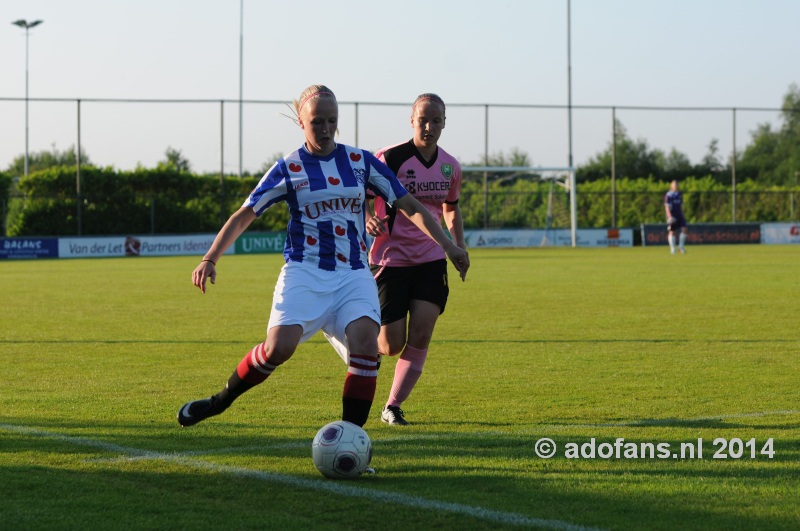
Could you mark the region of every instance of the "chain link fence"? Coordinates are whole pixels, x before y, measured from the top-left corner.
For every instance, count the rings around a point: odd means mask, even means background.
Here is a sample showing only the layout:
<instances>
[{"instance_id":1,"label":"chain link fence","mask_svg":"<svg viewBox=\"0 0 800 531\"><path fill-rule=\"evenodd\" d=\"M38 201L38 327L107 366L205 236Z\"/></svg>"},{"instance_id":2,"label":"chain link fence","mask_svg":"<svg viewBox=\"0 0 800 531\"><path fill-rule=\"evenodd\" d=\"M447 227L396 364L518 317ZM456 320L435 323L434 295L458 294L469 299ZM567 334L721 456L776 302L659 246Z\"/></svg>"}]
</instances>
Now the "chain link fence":
<instances>
[{"instance_id":1,"label":"chain link fence","mask_svg":"<svg viewBox=\"0 0 800 531\"><path fill-rule=\"evenodd\" d=\"M187 100L0 98L0 163L9 163L25 151L25 103L29 105L30 151L76 149L76 154L87 153L76 169L76 196L60 207L65 210L89 203L99 205L103 200L81 185L80 167L86 163L123 170L156 166L168 148L180 151L194 173L224 177L260 174L277 158L300 147L303 135L291 119L290 101L270 100ZM531 166L564 166L569 159L584 161L609 148L612 142L615 120L624 124L631 138L643 138L663 151L677 150L699 160L712 140L716 140L721 158L732 160L735 177L735 154L760 124L769 123L774 129L780 117L780 108L692 108L448 103L447 125L440 144L466 166L485 164L495 155L516 151L526 154ZM562 205L568 193L560 188L552 193L519 193L491 191L465 193L461 208L470 227L564 226ZM411 138L410 103L344 101L340 103L339 141L372 150ZM736 192L735 181L730 192L708 193L694 200L687 194L687 211L700 221L797 220L797 194L789 192ZM659 214L663 194L655 194L647 200L632 193L582 193L578 184L578 225L583 227L604 226L633 226ZM165 198L137 198L136 220L129 232L159 233L170 215L161 208ZM24 204L26 198L13 195L3 203L3 235L8 234L7 220ZM80 214L88 224L77 229L80 235L91 229L91 209ZM222 196L211 201L223 205L233 199ZM567 126L568 112L574 117L572 135ZM227 208L220 207L220 217Z\"/></svg>"}]
</instances>

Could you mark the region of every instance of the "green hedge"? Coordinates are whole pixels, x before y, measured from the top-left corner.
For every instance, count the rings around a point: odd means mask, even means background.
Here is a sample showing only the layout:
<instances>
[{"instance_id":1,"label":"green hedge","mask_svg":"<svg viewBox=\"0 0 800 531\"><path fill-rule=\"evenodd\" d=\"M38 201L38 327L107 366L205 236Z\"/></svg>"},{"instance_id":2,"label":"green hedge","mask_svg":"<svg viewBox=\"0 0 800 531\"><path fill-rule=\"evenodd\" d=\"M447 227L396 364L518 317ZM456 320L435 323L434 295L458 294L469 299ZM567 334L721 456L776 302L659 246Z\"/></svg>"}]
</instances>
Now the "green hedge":
<instances>
[{"instance_id":1,"label":"green hedge","mask_svg":"<svg viewBox=\"0 0 800 531\"><path fill-rule=\"evenodd\" d=\"M480 179L474 178L464 182L460 203L466 226L472 228L483 227L485 216L489 228L532 227L568 227L570 223L569 193L563 187L540 181L518 180L510 184L499 179L489 182L487 195ZM664 221L664 197L670 184L651 178L617 179L615 185L616 214L612 208L612 185L609 178L578 184L577 205L578 226L588 228L610 227L615 213L617 227L637 227L643 223L659 223ZM750 180L737 184L736 221L772 222L797 220L800 190L772 185L768 187ZM684 211L690 223L731 222L733 215L733 198L730 188L708 176L700 178L688 177L680 183L684 198ZM548 220L548 202L552 188L552 203ZM488 216L485 212L484 204L488 202Z\"/></svg>"},{"instance_id":2,"label":"green hedge","mask_svg":"<svg viewBox=\"0 0 800 531\"><path fill-rule=\"evenodd\" d=\"M231 213L237 209L258 181L257 177L237 178L226 178L221 186L219 176L202 176L166 169L139 169L131 172L90 166L81 168L81 187L80 210L77 201L76 167L57 167L33 173L19 181L19 191L23 197L23 206L8 222L8 235L42 236L77 235L80 215L80 235L216 232ZM268 231L285 229L288 219L288 208L275 206L252 225L252 229Z\"/></svg>"},{"instance_id":3,"label":"green hedge","mask_svg":"<svg viewBox=\"0 0 800 531\"><path fill-rule=\"evenodd\" d=\"M244 200L257 183L260 177L226 177L221 184L218 175L199 175L168 169L140 169L133 171L117 171L112 168L82 167L80 209L76 195L76 167L61 166L32 173L18 182L18 195L9 197L11 177L0 172L0 195L7 205L7 234L12 236L121 235L126 234L215 233ZM523 178L490 180L486 195L482 179L468 175L462 186L461 207L466 227L514 228L569 227L569 193L561 185ZM616 227L636 227L643 223L662 222L664 217L663 199L669 184L651 178L616 180ZM779 186L765 186L746 180L737 186L737 221L789 221L797 216L800 192ZM681 182L687 218L690 223L732 221L732 191L710 177L689 177ZM578 183L578 226L588 228L612 227L611 179ZM284 204L269 209L251 228L262 231L283 231L288 223L288 210ZM790 195L794 194L794 214Z\"/></svg>"},{"instance_id":4,"label":"green hedge","mask_svg":"<svg viewBox=\"0 0 800 531\"><path fill-rule=\"evenodd\" d=\"M0 236L5 236L7 233L7 223L15 206L11 200L13 179L12 175L4 172L0 171L0 214L3 216L0 220Z\"/></svg>"}]
</instances>

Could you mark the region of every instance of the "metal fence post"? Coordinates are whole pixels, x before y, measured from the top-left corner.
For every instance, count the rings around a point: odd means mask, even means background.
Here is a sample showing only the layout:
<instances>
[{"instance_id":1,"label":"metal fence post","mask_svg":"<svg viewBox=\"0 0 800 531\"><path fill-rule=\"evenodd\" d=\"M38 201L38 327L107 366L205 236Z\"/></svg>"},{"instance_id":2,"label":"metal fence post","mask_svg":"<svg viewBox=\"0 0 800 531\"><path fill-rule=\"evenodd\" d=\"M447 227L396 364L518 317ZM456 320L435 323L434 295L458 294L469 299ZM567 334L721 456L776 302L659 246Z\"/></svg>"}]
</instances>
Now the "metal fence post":
<instances>
[{"instance_id":1,"label":"metal fence post","mask_svg":"<svg viewBox=\"0 0 800 531\"><path fill-rule=\"evenodd\" d=\"M612 140L611 163L611 203L612 217L611 222L612 228L616 228L616 148L616 111L615 107L612 107Z\"/></svg>"},{"instance_id":2,"label":"metal fence post","mask_svg":"<svg viewBox=\"0 0 800 531\"><path fill-rule=\"evenodd\" d=\"M77 99L77 125L76 170L76 176L77 216L77 234L78 236L82 235L82 208L81 185L81 100Z\"/></svg>"},{"instance_id":3,"label":"metal fence post","mask_svg":"<svg viewBox=\"0 0 800 531\"><path fill-rule=\"evenodd\" d=\"M487 104L483 107L485 108L484 131L484 164L489 167L488 138L489 105ZM488 172L484 171L483 177L484 193L484 220L483 227L488 229Z\"/></svg>"},{"instance_id":4,"label":"metal fence post","mask_svg":"<svg viewBox=\"0 0 800 531\"><path fill-rule=\"evenodd\" d=\"M736 160L737 156L736 151L736 108L732 108L733 128L733 153L731 166L732 170L732 222L736 223L737 216L736 193Z\"/></svg>"},{"instance_id":5,"label":"metal fence post","mask_svg":"<svg viewBox=\"0 0 800 531\"><path fill-rule=\"evenodd\" d=\"M354 105L355 109L355 125L354 130L355 134L354 143L355 147L359 146L359 103L356 101Z\"/></svg>"},{"instance_id":6,"label":"metal fence post","mask_svg":"<svg viewBox=\"0 0 800 531\"><path fill-rule=\"evenodd\" d=\"M220 225L224 225L226 217L225 200L224 177L224 150L225 146L224 139L224 100L220 100Z\"/></svg>"}]
</instances>

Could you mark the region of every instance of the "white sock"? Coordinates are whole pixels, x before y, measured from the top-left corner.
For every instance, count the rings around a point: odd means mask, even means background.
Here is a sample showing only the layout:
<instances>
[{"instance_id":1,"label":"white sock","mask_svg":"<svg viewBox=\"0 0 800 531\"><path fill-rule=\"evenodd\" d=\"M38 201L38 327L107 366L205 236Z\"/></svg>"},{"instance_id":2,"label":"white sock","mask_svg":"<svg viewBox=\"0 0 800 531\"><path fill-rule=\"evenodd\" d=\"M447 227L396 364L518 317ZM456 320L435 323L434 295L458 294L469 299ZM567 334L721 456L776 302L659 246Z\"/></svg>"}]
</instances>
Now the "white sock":
<instances>
[{"instance_id":1,"label":"white sock","mask_svg":"<svg viewBox=\"0 0 800 531\"><path fill-rule=\"evenodd\" d=\"M680 249L683 249L686 238L686 234L685 233L681 233L679 237L679 245Z\"/></svg>"},{"instance_id":2,"label":"white sock","mask_svg":"<svg viewBox=\"0 0 800 531\"><path fill-rule=\"evenodd\" d=\"M670 248L670 249L674 254L675 248L675 239L674 234L670 234L669 236L668 234L668 240Z\"/></svg>"}]
</instances>

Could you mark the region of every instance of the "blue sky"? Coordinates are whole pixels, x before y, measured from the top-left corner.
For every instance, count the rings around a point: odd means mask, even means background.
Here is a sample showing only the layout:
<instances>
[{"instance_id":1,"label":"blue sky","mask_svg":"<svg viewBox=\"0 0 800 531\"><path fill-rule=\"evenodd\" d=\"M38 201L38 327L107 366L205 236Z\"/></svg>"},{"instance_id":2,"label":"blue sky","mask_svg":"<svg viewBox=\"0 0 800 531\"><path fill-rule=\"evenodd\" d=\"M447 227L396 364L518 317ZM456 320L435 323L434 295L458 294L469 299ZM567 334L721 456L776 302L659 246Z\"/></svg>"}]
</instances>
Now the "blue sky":
<instances>
[{"instance_id":1,"label":"blue sky","mask_svg":"<svg viewBox=\"0 0 800 531\"><path fill-rule=\"evenodd\" d=\"M244 0L244 100L289 101L312 82L329 84L341 102L410 102L421 92L436 91L450 104L516 104L563 105L567 103L567 0L318 1ZM800 83L799 1L793 0L571 0L573 105L778 108L791 83ZM238 99L240 0L2 0L0 34L3 74L0 78L0 98L25 96L25 32L10 23L18 18L45 21L30 32L30 98L101 98ZM168 145L181 150L199 171L215 171L220 159L220 109L218 104L156 105L82 103L82 143L93 162L125 168L156 163ZM674 147L699 161L712 138L718 138L723 157L733 150L731 111L616 111L630 135L666 151ZM535 165L562 166L568 162L567 112L559 109L529 110L490 108L489 152L506 152L514 146L529 153ZM299 147L303 136L288 119L280 117L280 105L244 106L244 168L255 171L274 154ZM65 148L76 142L76 103L30 103L30 150ZM479 161L484 149L484 108L451 106L441 145L467 163ZM407 107L359 107L359 145L372 150L411 138ZM576 164L604 149L610 139L610 110L573 110L573 150ZM0 101L0 168L24 150L24 106L19 102ZM224 106L225 171L237 171L238 105ZM774 111L736 111L736 145L741 150L757 123L778 121ZM355 144L355 107L341 105L340 141Z\"/></svg>"}]
</instances>

